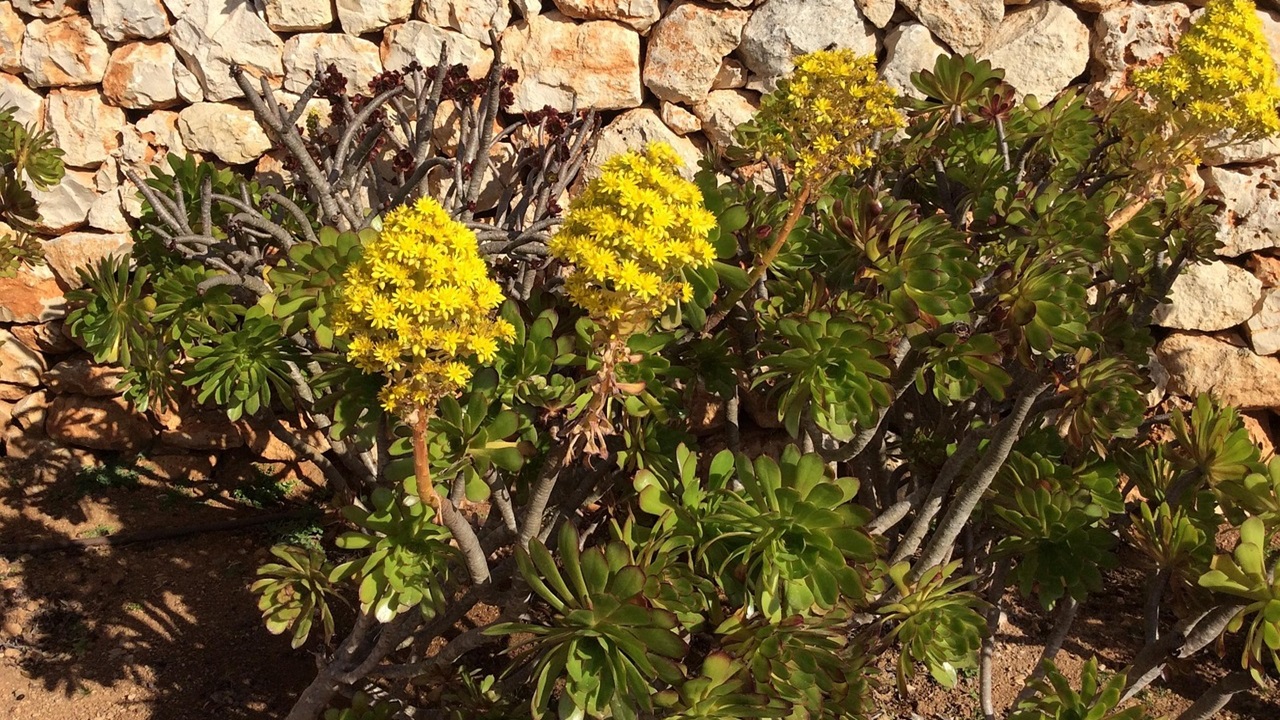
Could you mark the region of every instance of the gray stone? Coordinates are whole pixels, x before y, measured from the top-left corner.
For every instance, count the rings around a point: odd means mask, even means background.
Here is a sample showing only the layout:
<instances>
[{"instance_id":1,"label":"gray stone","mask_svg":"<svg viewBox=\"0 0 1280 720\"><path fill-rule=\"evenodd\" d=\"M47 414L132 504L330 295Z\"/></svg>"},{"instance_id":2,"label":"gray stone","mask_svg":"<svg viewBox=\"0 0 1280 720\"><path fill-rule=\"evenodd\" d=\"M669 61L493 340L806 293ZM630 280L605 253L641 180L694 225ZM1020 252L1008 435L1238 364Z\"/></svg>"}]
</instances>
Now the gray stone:
<instances>
[{"instance_id":1,"label":"gray stone","mask_svg":"<svg viewBox=\"0 0 1280 720\"><path fill-rule=\"evenodd\" d=\"M283 86L285 90L296 93L302 93L313 79L318 68L322 69L332 65L348 79L348 91L365 93L370 83L383 69L379 46L369 41L347 35L334 33L306 33L293 36L285 45L283 58L285 77Z\"/></svg>"},{"instance_id":2,"label":"gray stone","mask_svg":"<svg viewBox=\"0 0 1280 720\"><path fill-rule=\"evenodd\" d=\"M35 87L91 85L102 81L109 55L108 47L85 17L72 16L54 21L36 20L28 25L21 52L22 65L27 83Z\"/></svg>"},{"instance_id":3,"label":"gray stone","mask_svg":"<svg viewBox=\"0 0 1280 720\"><path fill-rule=\"evenodd\" d=\"M739 54L749 69L763 80L769 88L778 78L792 71L795 56L833 46L852 49L861 54L875 54L876 38L874 29L853 6L840 0L769 0L756 9L744 29Z\"/></svg>"},{"instance_id":4,"label":"gray stone","mask_svg":"<svg viewBox=\"0 0 1280 720\"><path fill-rule=\"evenodd\" d=\"M88 0L88 7L95 28L103 38L113 42L119 42L130 39L152 39L162 37L168 34L170 29L168 15L160 0Z\"/></svg>"},{"instance_id":5,"label":"gray stone","mask_svg":"<svg viewBox=\"0 0 1280 720\"><path fill-rule=\"evenodd\" d=\"M945 44L958 53L976 52L983 47L999 25L1004 15L1004 0L903 0L902 5Z\"/></svg>"},{"instance_id":6,"label":"gray stone","mask_svg":"<svg viewBox=\"0 0 1280 720\"><path fill-rule=\"evenodd\" d=\"M714 9L687 2L672 7L654 29L647 44L644 71L644 84L661 99L670 102L697 103L712 90L726 56L739 46L750 12L732 9Z\"/></svg>"},{"instance_id":7,"label":"gray stone","mask_svg":"<svg viewBox=\"0 0 1280 720\"><path fill-rule=\"evenodd\" d=\"M1157 326L1184 330L1217 331L1237 326L1251 318L1262 294L1262 283L1246 269L1220 261L1205 264L1193 265L1184 269L1173 284L1168 303L1158 306L1152 319Z\"/></svg>"},{"instance_id":8,"label":"gray stone","mask_svg":"<svg viewBox=\"0 0 1280 720\"><path fill-rule=\"evenodd\" d=\"M1090 30L1079 18L1074 10L1054 0L1039 0L1007 14L979 55L1005 71L1005 80L1020 93L1035 96L1043 102L1049 101L1086 70L1090 57Z\"/></svg>"},{"instance_id":9,"label":"gray stone","mask_svg":"<svg viewBox=\"0 0 1280 720\"><path fill-rule=\"evenodd\" d=\"M47 98L45 128L52 133L57 146L63 150L63 162L69 167L97 167L114 151L120 146L120 132L126 121L125 112L108 104L96 89L59 88L51 92Z\"/></svg>"},{"instance_id":10,"label":"gray stone","mask_svg":"<svg viewBox=\"0 0 1280 720\"><path fill-rule=\"evenodd\" d=\"M911 83L911 75L917 71L932 70L939 55L951 55L950 51L938 41L924 25L912 22L899 25L888 33L885 40L886 58L880 69L881 77L890 85L904 94L914 97L924 97Z\"/></svg>"},{"instance_id":11,"label":"gray stone","mask_svg":"<svg viewBox=\"0 0 1280 720\"><path fill-rule=\"evenodd\" d=\"M266 77L270 82L278 82L283 73L282 60L283 42L257 14L248 0L194 0L171 30L171 42L190 71L199 81L206 101L216 102L240 97L244 94L231 76L231 67L238 66L258 84L258 78Z\"/></svg>"}]
</instances>

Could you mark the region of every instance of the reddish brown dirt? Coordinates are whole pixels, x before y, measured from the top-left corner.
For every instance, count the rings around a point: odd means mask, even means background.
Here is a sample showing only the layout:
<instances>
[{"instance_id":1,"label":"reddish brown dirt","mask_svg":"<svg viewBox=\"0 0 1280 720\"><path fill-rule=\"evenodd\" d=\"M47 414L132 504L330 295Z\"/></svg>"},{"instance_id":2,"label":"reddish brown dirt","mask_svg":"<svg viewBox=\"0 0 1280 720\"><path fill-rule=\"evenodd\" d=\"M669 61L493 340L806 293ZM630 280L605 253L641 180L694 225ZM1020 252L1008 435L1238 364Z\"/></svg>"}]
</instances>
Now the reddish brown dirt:
<instances>
[{"instance_id":1,"label":"reddish brown dirt","mask_svg":"<svg viewBox=\"0 0 1280 720\"><path fill-rule=\"evenodd\" d=\"M314 664L306 653L290 650L287 639L266 633L247 587L283 528L261 525L251 530L204 534L160 542L0 558L0 720L211 720L280 718L314 673ZM231 496L234 490L207 481L182 490L144 478L136 488L110 487L85 494L72 469L64 469L48 482L33 481L31 470L11 463L0 468L0 545L194 524L264 513Z\"/></svg>"}]
</instances>

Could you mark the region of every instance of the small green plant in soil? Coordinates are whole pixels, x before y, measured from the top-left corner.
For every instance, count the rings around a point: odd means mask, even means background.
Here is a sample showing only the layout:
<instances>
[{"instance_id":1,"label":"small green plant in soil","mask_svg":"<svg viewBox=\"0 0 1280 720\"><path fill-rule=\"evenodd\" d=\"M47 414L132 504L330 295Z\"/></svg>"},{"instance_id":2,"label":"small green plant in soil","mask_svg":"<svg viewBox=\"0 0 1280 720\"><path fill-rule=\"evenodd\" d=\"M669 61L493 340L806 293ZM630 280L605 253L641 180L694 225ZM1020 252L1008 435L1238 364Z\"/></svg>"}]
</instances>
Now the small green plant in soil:
<instances>
[{"instance_id":1,"label":"small green plant in soil","mask_svg":"<svg viewBox=\"0 0 1280 720\"><path fill-rule=\"evenodd\" d=\"M128 465L112 462L96 465L85 465L78 471L75 477L75 486L81 494L93 494L115 489L134 489L139 485L140 476L136 468Z\"/></svg>"},{"instance_id":2,"label":"small green plant in soil","mask_svg":"<svg viewBox=\"0 0 1280 720\"><path fill-rule=\"evenodd\" d=\"M255 466L254 477L233 490L231 494L233 499L248 506L258 509L277 507L283 504L294 483L289 479L277 478Z\"/></svg>"}]
</instances>

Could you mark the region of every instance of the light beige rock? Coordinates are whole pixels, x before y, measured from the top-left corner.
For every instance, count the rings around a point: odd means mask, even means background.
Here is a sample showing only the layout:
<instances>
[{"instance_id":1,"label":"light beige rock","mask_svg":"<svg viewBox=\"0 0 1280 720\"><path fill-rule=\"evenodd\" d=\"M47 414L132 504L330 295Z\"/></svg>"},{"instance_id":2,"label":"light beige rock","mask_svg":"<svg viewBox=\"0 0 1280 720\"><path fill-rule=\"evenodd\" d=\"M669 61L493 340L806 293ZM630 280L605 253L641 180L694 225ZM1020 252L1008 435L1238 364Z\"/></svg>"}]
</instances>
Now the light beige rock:
<instances>
[{"instance_id":1,"label":"light beige rock","mask_svg":"<svg viewBox=\"0 0 1280 720\"><path fill-rule=\"evenodd\" d=\"M37 20L28 25L21 52L22 64L27 82L35 87L91 85L102 81L109 55L107 44L95 31L88 20L79 16L73 16L53 21Z\"/></svg>"},{"instance_id":2,"label":"light beige rock","mask_svg":"<svg viewBox=\"0 0 1280 720\"><path fill-rule=\"evenodd\" d=\"M1082 11L1090 13L1101 13L1112 9L1126 2L1126 0L1068 0L1068 4Z\"/></svg>"},{"instance_id":3,"label":"light beige rock","mask_svg":"<svg viewBox=\"0 0 1280 720\"><path fill-rule=\"evenodd\" d=\"M0 106L11 108L14 112L13 118L24 125L33 125L38 128L42 128L44 121L44 100L43 96L27 87L21 78L0 72Z\"/></svg>"},{"instance_id":4,"label":"light beige rock","mask_svg":"<svg viewBox=\"0 0 1280 720\"><path fill-rule=\"evenodd\" d=\"M693 107L693 111L700 121L704 132L715 147L722 150L732 142L733 134L737 126L752 118L759 106L759 99L754 93L740 90L724 90L710 92L706 99Z\"/></svg>"},{"instance_id":5,"label":"light beige rock","mask_svg":"<svg viewBox=\"0 0 1280 720\"><path fill-rule=\"evenodd\" d=\"M1086 70L1090 57L1090 31L1074 10L1054 0L1039 0L1007 14L978 56L990 60L994 66L1005 70L1005 80L1020 93L1035 96L1043 102L1049 101Z\"/></svg>"},{"instance_id":6,"label":"light beige rock","mask_svg":"<svg viewBox=\"0 0 1280 720\"><path fill-rule=\"evenodd\" d=\"M88 7L94 26L102 37L109 41L120 42L131 39L151 39L163 37L169 33L170 27L168 15L160 0L88 0Z\"/></svg>"},{"instance_id":7,"label":"light beige rock","mask_svg":"<svg viewBox=\"0 0 1280 720\"><path fill-rule=\"evenodd\" d=\"M128 234L111 234L80 232L71 232L49 240L44 243L46 262L58 280L68 289L75 289L83 286L77 270L96 265L100 260L111 255L122 256L132 247L132 240Z\"/></svg>"},{"instance_id":8,"label":"light beige rock","mask_svg":"<svg viewBox=\"0 0 1280 720\"><path fill-rule=\"evenodd\" d=\"M725 58L722 62L720 68L715 77L712 84L712 90L739 89L747 87L749 78L749 72L744 64L732 58Z\"/></svg>"},{"instance_id":9,"label":"light beige rock","mask_svg":"<svg viewBox=\"0 0 1280 720\"><path fill-rule=\"evenodd\" d=\"M877 45L874 27L865 21L859 11L844 0L768 0L755 10L744 29L739 55L749 69L763 81L767 88L771 88L776 79L792 71L795 56L833 46L852 49L861 54L874 54Z\"/></svg>"},{"instance_id":10,"label":"light beige rock","mask_svg":"<svg viewBox=\"0 0 1280 720\"><path fill-rule=\"evenodd\" d=\"M510 23L512 18L509 1L505 0L421 0L418 4L416 15L418 19L440 27L456 31L487 46L490 42L489 32L501 33Z\"/></svg>"},{"instance_id":11,"label":"light beige rock","mask_svg":"<svg viewBox=\"0 0 1280 720\"><path fill-rule=\"evenodd\" d=\"M1169 392L1187 397L1194 397L1202 393L1208 393L1222 403L1243 409L1280 408L1280 357L1255 355L1249 348L1233 345L1211 336L1182 334L1174 334L1162 341L1156 348L1157 356L1170 375Z\"/></svg>"},{"instance_id":12,"label":"light beige rock","mask_svg":"<svg viewBox=\"0 0 1280 720\"><path fill-rule=\"evenodd\" d=\"M169 106L179 100L175 78L175 70L179 65L176 52L170 44L162 42L139 42L120 46L112 52L102 84L103 93L110 102L120 107L135 109L146 109Z\"/></svg>"},{"instance_id":13,"label":"light beige rock","mask_svg":"<svg viewBox=\"0 0 1280 720\"><path fill-rule=\"evenodd\" d=\"M125 113L118 108L107 104L101 94L95 89L58 88L52 91L47 98L45 126L53 135L56 145L63 150L63 162L70 167L97 167L120 145L120 131L126 121Z\"/></svg>"},{"instance_id":14,"label":"light beige rock","mask_svg":"<svg viewBox=\"0 0 1280 720\"><path fill-rule=\"evenodd\" d=\"M99 450L134 451L143 449L154 438L154 431L146 418L135 412L123 398L98 398L70 395L60 395L55 397L48 408L45 428L50 438L71 445Z\"/></svg>"},{"instance_id":15,"label":"light beige rock","mask_svg":"<svg viewBox=\"0 0 1280 720\"><path fill-rule=\"evenodd\" d=\"M49 268L42 266L20 268L13 276L0 278L0 323L39 323L59 319L65 315L65 297ZM0 355L5 351L0 346Z\"/></svg>"},{"instance_id":16,"label":"light beige rock","mask_svg":"<svg viewBox=\"0 0 1280 720\"><path fill-rule=\"evenodd\" d=\"M136 122L137 130L150 146L181 153L185 151L178 126L179 113L172 111L159 110L148 114Z\"/></svg>"},{"instance_id":17,"label":"light beige rock","mask_svg":"<svg viewBox=\"0 0 1280 720\"><path fill-rule=\"evenodd\" d=\"M911 75L922 70L932 70L939 55L951 55L950 51L932 35L928 28L919 23L912 22L899 25L889 32L885 39L886 57L880 69L881 76L887 83L903 93L912 97L924 97L911 83Z\"/></svg>"},{"instance_id":18,"label":"light beige rock","mask_svg":"<svg viewBox=\"0 0 1280 720\"><path fill-rule=\"evenodd\" d=\"M180 62L175 66L174 77L179 98L185 103L204 102L205 96L200 79L188 69L184 63Z\"/></svg>"},{"instance_id":19,"label":"light beige rock","mask_svg":"<svg viewBox=\"0 0 1280 720\"><path fill-rule=\"evenodd\" d=\"M316 31L328 29L333 23L335 18L332 0L265 0L265 10L267 22L272 30L285 32L304 31Z\"/></svg>"},{"instance_id":20,"label":"light beige rock","mask_svg":"<svg viewBox=\"0 0 1280 720\"><path fill-rule=\"evenodd\" d=\"M1093 25L1092 47L1094 92L1104 98L1131 89L1130 78L1133 72L1159 63L1173 51L1177 39L1189 24L1192 8L1180 2L1163 2L1154 4L1125 3L1101 13Z\"/></svg>"},{"instance_id":21,"label":"light beige rock","mask_svg":"<svg viewBox=\"0 0 1280 720\"><path fill-rule=\"evenodd\" d=\"M460 64L468 67L472 77L482 77L488 70L493 57L480 43L457 32L437 27L428 23L415 20L389 27L384 34L380 49L383 66L388 70L400 70L415 60L425 67L432 67L439 59L442 46L447 46L446 61L449 65Z\"/></svg>"},{"instance_id":22,"label":"light beige rock","mask_svg":"<svg viewBox=\"0 0 1280 720\"><path fill-rule=\"evenodd\" d=\"M25 23L9 2L0 2L0 70L7 73L18 72L22 71L21 50L26 29Z\"/></svg>"},{"instance_id":23,"label":"light beige rock","mask_svg":"<svg viewBox=\"0 0 1280 720\"><path fill-rule=\"evenodd\" d=\"M286 44L283 57L285 77L283 86L286 91L302 93L314 78L318 68L322 69L332 65L347 78L349 92L367 93L370 82L384 70L378 45L369 41L347 35L334 33L307 33L293 36Z\"/></svg>"},{"instance_id":24,"label":"light beige rock","mask_svg":"<svg viewBox=\"0 0 1280 720\"><path fill-rule=\"evenodd\" d=\"M112 397L122 394L119 384L125 373L123 368L113 365L102 365L95 363L87 356L80 356L57 363L44 374L42 381L54 395L81 395L91 397Z\"/></svg>"},{"instance_id":25,"label":"light beige rock","mask_svg":"<svg viewBox=\"0 0 1280 720\"><path fill-rule=\"evenodd\" d=\"M79 348L70 337L63 321L59 320L53 320L48 322L25 325L13 325L9 329L15 338L26 347L34 352L50 355L65 354Z\"/></svg>"},{"instance_id":26,"label":"light beige rock","mask_svg":"<svg viewBox=\"0 0 1280 720\"><path fill-rule=\"evenodd\" d=\"M647 108L637 108L623 113L602 130L593 153L589 158L584 172L588 179L598 176L601 165L613 156L632 150L639 150L654 142L667 143L685 160L681 173L690 179L696 171L702 154L691 141L676 134L662 121L658 114Z\"/></svg>"},{"instance_id":27,"label":"light beige rock","mask_svg":"<svg viewBox=\"0 0 1280 720\"><path fill-rule=\"evenodd\" d=\"M744 26L750 17L749 11L730 9L714 9L686 1L672 7L654 29L648 41L643 76L645 85L662 100L669 102L697 103L701 101L712 89L726 56L740 44Z\"/></svg>"},{"instance_id":28,"label":"light beige rock","mask_svg":"<svg viewBox=\"0 0 1280 720\"><path fill-rule=\"evenodd\" d=\"M205 100L215 102L240 97L244 94L231 76L232 65L242 68L257 86L259 78L265 77L271 82L278 82L283 73L282 60L283 42L254 11L252 5L242 0L195 0L172 28L171 42L188 69L199 81Z\"/></svg>"},{"instance_id":29,"label":"light beige rock","mask_svg":"<svg viewBox=\"0 0 1280 720\"><path fill-rule=\"evenodd\" d=\"M614 20L625 24L643 34L663 16L658 0L555 0L555 4L560 12L572 18L588 20Z\"/></svg>"},{"instance_id":30,"label":"light beige rock","mask_svg":"<svg viewBox=\"0 0 1280 720\"><path fill-rule=\"evenodd\" d=\"M336 0L337 16L344 32L350 35L362 35L382 29L390 25L409 19L413 12L414 0Z\"/></svg>"},{"instance_id":31,"label":"light beige rock","mask_svg":"<svg viewBox=\"0 0 1280 720\"><path fill-rule=\"evenodd\" d=\"M239 427L229 421L222 412L196 412L183 414L177 424L161 430L160 439L165 445L192 450L222 450L244 446L244 437ZM166 423L166 419L162 419L161 423Z\"/></svg>"},{"instance_id":32,"label":"light beige rock","mask_svg":"<svg viewBox=\"0 0 1280 720\"><path fill-rule=\"evenodd\" d=\"M856 0L857 5L863 16L879 29L884 29L889 25L897 6L896 0Z\"/></svg>"},{"instance_id":33,"label":"light beige rock","mask_svg":"<svg viewBox=\"0 0 1280 720\"><path fill-rule=\"evenodd\" d=\"M663 101L660 106L660 118L677 135L684 136L699 132L701 128L701 122L691 111L679 105Z\"/></svg>"},{"instance_id":34,"label":"light beige rock","mask_svg":"<svg viewBox=\"0 0 1280 720\"><path fill-rule=\"evenodd\" d=\"M902 5L924 25L943 43L958 53L976 52L985 45L1000 23L1004 15L1004 0L903 0Z\"/></svg>"},{"instance_id":35,"label":"light beige rock","mask_svg":"<svg viewBox=\"0 0 1280 720\"><path fill-rule=\"evenodd\" d=\"M1262 288L1260 281L1244 268L1219 261L1186 267L1173 284L1168 303L1158 306L1152 318L1157 326L1185 330L1216 331L1234 327L1249 319L1261 298Z\"/></svg>"},{"instance_id":36,"label":"light beige rock","mask_svg":"<svg viewBox=\"0 0 1280 720\"><path fill-rule=\"evenodd\" d=\"M90 228L111 233L128 233L133 229L124 214L122 205L124 200L121 188L117 188L99 196L91 206L87 216L87 222Z\"/></svg>"},{"instance_id":37,"label":"light beige rock","mask_svg":"<svg viewBox=\"0 0 1280 720\"><path fill-rule=\"evenodd\" d=\"M580 24L557 12L551 12L513 25L504 32L502 40L505 56L519 73L519 80L513 89L515 101L510 111L514 113L530 112L549 106L561 111L592 108L602 110L638 107L643 101L640 59L640 39L637 33L617 23L606 21L589 21Z\"/></svg>"},{"instance_id":38,"label":"light beige rock","mask_svg":"<svg viewBox=\"0 0 1280 720\"><path fill-rule=\"evenodd\" d=\"M46 367L43 357L38 353L32 351L21 343L7 330L0 329L0 382L27 388L38 387ZM0 312L4 311L0 303Z\"/></svg>"},{"instance_id":39,"label":"light beige rock","mask_svg":"<svg viewBox=\"0 0 1280 720\"><path fill-rule=\"evenodd\" d=\"M30 17L46 19L55 19L74 15L83 9L84 4L83 0L31 0L12 0L15 9Z\"/></svg>"},{"instance_id":40,"label":"light beige rock","mask_svg":"<svg viewBox=\"0 0 1280 720\"><path fill-rule=\"evenodd\" d=\"M271 142L266 133L256 120L251 110L233 105L221 103L199 103L183 109L179 114L178 123L184 146L193 151L213 154L226 163L236 165L253 161L271 148Z\"/></svg>"},{"instance_id":41,"label":"light beige rock","mask_svg":"<svg viewBox=\"0 0 1280 720\"><path fill-rule=\"evenodd\" d=\"M1257 313L1246 322L1246 329L1252 346L1255 352L1260 355L1271 355L1280 354L1280 290L1266 290Z\"/></svg>"},{"instance_id":42,"label":"light beige rock","mask_svg":"<svg viewBox=\"0 0 1280 720\"><path fill-rule=\"evenodd\" d=\"M1244 142L1232 142L1229 135L1224 134L1211 139L1209 143L1210 147L1201 154L1201 160L1204 165L1215 166L1238 164L1256 164L1266 162L1280 157L1280 138L1270 137Z\"/></svg>"},{"instance_id":43,"label":"light beige rock","mask_svg":"<svg viewBox=\"0 0 1280 720\"><path fill-rule=\"evenodd\" d=\"M30 191L36 200L40 218L35 227L43 233L58 234L76 229L85 223L88 212L99 195L94 174L90 172L77 170L68 170L59 184L43 191L36 187L31 187Z\"/></svg>"},{"instance_id":44,"label":"light beige rock","mask_svg":"<svg viewBox=\"0 0 1280 720\"><path fill-rule=\"evenodd\" d=\"M1209 194L1224 206L1214 217L1218 239L1224 244L1218 253L1231 258L1250 252L1280 247L1280 184L1276 169L1268 165L1236 168L1218 167L1202 169Z\"/></svg>"}]
</instances>

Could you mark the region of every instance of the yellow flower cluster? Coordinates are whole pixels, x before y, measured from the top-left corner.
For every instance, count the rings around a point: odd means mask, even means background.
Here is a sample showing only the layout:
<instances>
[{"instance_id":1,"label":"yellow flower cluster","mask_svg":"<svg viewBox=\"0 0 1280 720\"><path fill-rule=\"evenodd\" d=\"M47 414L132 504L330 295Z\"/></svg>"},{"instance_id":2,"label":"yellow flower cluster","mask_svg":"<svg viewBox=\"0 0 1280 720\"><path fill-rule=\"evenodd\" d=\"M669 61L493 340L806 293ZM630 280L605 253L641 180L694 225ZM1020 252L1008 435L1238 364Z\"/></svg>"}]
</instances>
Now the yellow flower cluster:
<instances>
[{"instance_id":1,"label":"yellow flower cluster","mask_svg":"<svg viewBox=\"0 0 1280 720\"><path fill-rule=\"evenodd\" d=\"M596 321L616 327L626 323L640 324L657 316L679 299L689 300L691 289L682 279L684 269L708 266L714 258L714 250L707 237L717 221L705 207L699 188L679 175L682 160L670 146L656 142L641 152L631 152L610 158L604 165L600 176L590 182L571 204L563 225L547 246L553 256L574 267L566 282L567 295Z\"/></svg>"},{"instance_id":2,"label":"yellow flower cluster","mask_svg":"<svg viewBox=\"0 0 1280 720\"><path fill-rule=\"evenodd\" d=\"M366 245L361 260L347 271L341 293L343 303L335 312L334 331L349 338L347 357L362 370L387 376L381 399L387 411L407 415L463 388L473 373L468 361L473 356L481 363L493 362L499 343L514 338L514 327L493 315L504 299L499 285L489 277L488 267L479 253L476 234L454 219L434 200L425 197L413 205L399 208L386 215L381 233Z\"/></svg>"},{"instance_id":3,"label":"yellow flower cluster","mask_svg":"<svg viewBox=\"0 0 1280 720\"><path fill-rule=\"evenodd\" d=\"M1205 7L1204 13L1179 40L1177 52L1158 67L1136 74L1135 83L1162 103L1187 113L1195 123L1211 134L1233 128L1238 138L1266 136L1280 133L1280 118L1276 115L1280 97L1276 71L1256 8L1251 0L1210 0Z\"/></svg>"},{"instance_id":4,"label":"yellow flower cluster","mask_svg":"<svg viewBox=\"0 0 1280 720\"><path fill-rule=\"evenodd\" d=\"M902 127L905 121L896 108L897 92L878 77L874 55L859 55L847 48L814 52L797 57L792 75L780 81L777 89L763 99L756 123L761 131L761 149L771 155L787 157L794 153L797 171L803 175L820 179L831 173L866 168L875 157L868 144L874 135Z\"/></svg>"}]
</instances>

